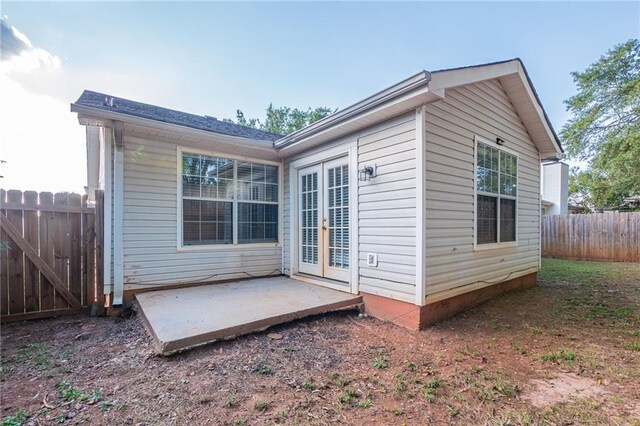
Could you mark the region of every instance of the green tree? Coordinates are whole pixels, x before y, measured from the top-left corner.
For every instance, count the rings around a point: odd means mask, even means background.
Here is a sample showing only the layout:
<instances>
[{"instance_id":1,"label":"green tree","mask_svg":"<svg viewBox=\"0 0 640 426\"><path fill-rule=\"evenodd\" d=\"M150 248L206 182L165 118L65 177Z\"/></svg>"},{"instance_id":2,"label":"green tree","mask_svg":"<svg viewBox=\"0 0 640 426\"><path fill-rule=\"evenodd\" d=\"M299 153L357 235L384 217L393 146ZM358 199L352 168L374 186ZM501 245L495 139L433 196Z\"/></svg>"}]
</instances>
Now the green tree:
<instances>
[{"instance_id":1,"label":"green tree","mask_svg":"<svg viewBox=\"0 0 640 426\"><path fill-rule=\"evenodd\" d=\"M624 198L634 194L640 194L640 40L634 39L615 46L583 72L571 73L579 93L564 102L573 117L562 127L561 136L569 156L587 162L589 169L572 173L570 187L570 195L581 195L589 207L597 209L618 207Z\"/></svg>"},{"instance_id":2,"label":"green tree","mask_svg":"<svg viewBox=\"0 0 640 426\"><path fill-rule=\"evenodd\" d=\"M337 110L326 107L310 108L306 110L301 110L296 108L284 107L275 107L271 103L266 110L266 118L263 124L258 118L247 119L241 110L237 110L236 115L236 120L226 119L224 121L258 129L282 135L286 135L294 132L327 116L335 112Z\"/></svg>"}]
</instances>

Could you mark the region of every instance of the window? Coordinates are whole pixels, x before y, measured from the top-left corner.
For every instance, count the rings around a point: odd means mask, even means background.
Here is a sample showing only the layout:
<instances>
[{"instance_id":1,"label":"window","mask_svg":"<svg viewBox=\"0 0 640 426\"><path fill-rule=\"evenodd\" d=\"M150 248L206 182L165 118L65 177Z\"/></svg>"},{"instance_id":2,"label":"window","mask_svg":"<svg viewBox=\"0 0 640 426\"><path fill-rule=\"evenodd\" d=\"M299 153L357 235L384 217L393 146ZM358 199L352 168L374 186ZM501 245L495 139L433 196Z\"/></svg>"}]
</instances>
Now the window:
<instances>
[{"instance_id":1,"label":"window","mask_svg":"<svg viewBox=\"0 0 640 426\"><path fill-rule=\"evenodd\" d=\"M182 244L186 246L201 245L263 243L278 243L278 211L279 177L278 166L183 152L182 157Z\"/></svg>"},{"instance_id":2,"label":"window","mask_svg":"<svg viewBox=\"0 0 640 426\"><path fill-rule=\"evenodd\" d=\"M517 178L517 157L497 148L478 142L476 156L476 241L477 245L494 243L512 242L516 241Z\"/></svg>"}]
</instances>

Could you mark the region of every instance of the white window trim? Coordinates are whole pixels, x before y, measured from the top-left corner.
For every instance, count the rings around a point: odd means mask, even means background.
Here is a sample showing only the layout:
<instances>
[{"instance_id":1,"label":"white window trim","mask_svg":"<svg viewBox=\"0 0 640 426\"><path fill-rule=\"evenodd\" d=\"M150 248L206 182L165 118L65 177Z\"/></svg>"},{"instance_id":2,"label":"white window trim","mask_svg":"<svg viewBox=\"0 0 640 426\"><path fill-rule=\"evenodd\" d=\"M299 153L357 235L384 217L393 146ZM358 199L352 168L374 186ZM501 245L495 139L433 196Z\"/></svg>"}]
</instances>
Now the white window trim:
<instances>
[{"instance_id":1,"label":"white window trim","mask_svg":"<svg viewBox=\"0 0 640 426\"><path fill-rule=\"evenodd\" d=\"M283 244L283 164L279 162L250 157L234 155L221 152L211 151L188 147L178 146L177 151L177 196L176 200L177 208L177 233L176 246L178 252L203 252L225 250L230 251L264 248L281 248ZM237 202L253 202L249 200L238 200L236 196L233 200L210 199L213 201L233 202L234 206L233 211L233 244L225 244L191 245L183 245L182 171L182 155L184 152L195 154L219 157L261 164L274 165L278 167L278 243L237 243ZM237 181L237 167L234 167L234 182ZM266 204L275 204L273 203L263 203Z\"/></svg>"},{"instance_id":2,"label":"white window trim","mask_svg":"<svg viewBox=\"0 0 640 426\"><path fill-rule=\"evenodd\" d=\"M519 204L518 200L520 179L520 165L518 153L504 146L497 146L496 142L476 135L474 137L474 160L473 177L474 199L473 204L474 216L473 237L474 251L478 251L514 247L518 247L518 212ZM484 144L516 157L517 167L517 172L516 179L517 183L516 190L516 196L499 195L500 188L498 188L498 194L481 191L477 191L477 174L478 160L477 156L478 150L478 143ZM484 195L496 197L498 199L497 206L497 222L496 235L499 240L500 236L500 204L499 199L502 198L515 200L515 241L479 244L477 241L477 225L478 221L477 214L477 195Z\"/></svg>"}]
</instances>

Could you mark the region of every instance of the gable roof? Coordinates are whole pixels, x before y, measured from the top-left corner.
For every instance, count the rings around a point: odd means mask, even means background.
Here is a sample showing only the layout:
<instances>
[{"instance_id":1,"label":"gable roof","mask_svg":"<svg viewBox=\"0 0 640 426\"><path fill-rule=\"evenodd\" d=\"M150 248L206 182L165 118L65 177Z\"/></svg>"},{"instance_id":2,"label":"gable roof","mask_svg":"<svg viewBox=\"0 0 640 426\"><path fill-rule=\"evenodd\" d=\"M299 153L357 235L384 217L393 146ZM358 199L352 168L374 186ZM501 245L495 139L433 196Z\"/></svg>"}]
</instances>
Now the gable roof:
<instances>
[{"instance_id":1,"label":"gable roof","mask_svg":"<svg viewBox=\"0 0 640 426\"><path fill-rule=\"evenodd\" d=\"M283 136L272 133L232 123L225 122L211 117L192 114L117 97L102 93L85 90L73 105L85 107L147 119L214 133L257 140L273 142Z\"/></svg>"},{"instance_id":2,"label":"gable roof","mask_svg":"<svg viewBox=\"0 0 640 426\"><path fill-rule=\"evenodd\" d=\"M275 141L274 145L278 150L294 153L331 139L346 135L370 125L375 120L381 121L421 105L446 98L446 89L493 79L499 79L517 112L543 159L560 158L563 152L561 145L523 63L519 58L471 66L439 70L431 72L424 71L355 104L326 117L300 130Z\"/></svg>"},{"instance_id":3,"label":"gable roof","mask_svg":"<svg viewBox=\"0 0 640 426\"><path fill-rule=\"evenodd\" d=\"M433 90L450 88L492 79L499 79L533 141L539 149L543 158L560 158L564 152L559 139L544 108L525 66L520 57L507 60L469 66L433 71L431 86Z\"/></svg>"}]
</instances>

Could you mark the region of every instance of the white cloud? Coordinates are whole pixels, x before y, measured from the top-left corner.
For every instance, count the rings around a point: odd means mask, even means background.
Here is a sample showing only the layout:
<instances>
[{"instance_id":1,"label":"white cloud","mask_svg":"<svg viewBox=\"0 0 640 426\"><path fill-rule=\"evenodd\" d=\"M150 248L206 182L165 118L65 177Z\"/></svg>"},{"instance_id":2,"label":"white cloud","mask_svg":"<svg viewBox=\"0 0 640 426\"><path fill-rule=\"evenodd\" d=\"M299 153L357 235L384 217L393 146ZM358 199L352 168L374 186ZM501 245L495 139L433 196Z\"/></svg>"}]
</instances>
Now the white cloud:
<instances>
[{"instance_id":1,"label":"white cloud","mask_svg":"<svg viewBox=\"0 0 640 426\"><path fill-rule=\"evenodd\" d=\"M14 189L59 192L68 191L83 193L86 180L86 154L84 128L78 124L76 117L70 113L68 103L44 94L31 91L18 81L15 77L26 79L34 84L47 79L48 74L61 72L60 59L55 55L34 46L26 36L8 23L3 16L2 21L2 56L0 62L0 116L2 123L0 127L0 159L6 163L0 163L0 186L4 189Z\"/></svg>"},{"instance_id":2,"label":"white cloud","mask_svg":"<svg viewBox=\"0 0 640 426\"><path fill-rule=\"evenodd\" d=\"M0 75L0 91L3 95L0 104L0 115L2 122L0 129L0 159L7 162L0 165L0 188L57 192L68 191L83 193L86 182L86 154L84 128L78 124L76 117L70 113L68 105L51 97L36 94L26 91L17 83L4 75Z\"/></svg>"},{"instance_id":3,"label":"white cloud","mask_svg":"<svg viewBox=\"0 0 640 426\"><path fill-rule=\"evenodd\" d=\"M34 47L28 37L10 24L5 16L0 18L1 36L1 48L0 72L7 74L18 73L30 73L36 71L46 71L59 69L61 65L60 58L43 49Z\"/></svg>"}]
</instances>

